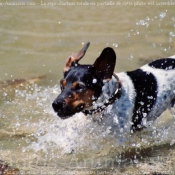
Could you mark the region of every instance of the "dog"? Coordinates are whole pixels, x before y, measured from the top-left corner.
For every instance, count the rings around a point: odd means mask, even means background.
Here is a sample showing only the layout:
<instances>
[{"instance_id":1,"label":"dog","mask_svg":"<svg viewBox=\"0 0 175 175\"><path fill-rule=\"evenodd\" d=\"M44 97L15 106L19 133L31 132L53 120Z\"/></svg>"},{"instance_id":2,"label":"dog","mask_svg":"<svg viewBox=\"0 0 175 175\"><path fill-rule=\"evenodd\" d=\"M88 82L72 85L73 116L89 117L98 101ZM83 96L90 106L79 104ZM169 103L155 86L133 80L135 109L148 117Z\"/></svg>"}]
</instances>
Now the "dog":
<instances>
[{"instance_id":1,"label":"dog","mask_svg":"<svg viewBox=\"0 0 175 175\"><path fill-rule=\"evenodd\" d=\"M167 109L173 108L175 101L175 55L170 57L156 60L133 71L123 72L115 74L114 72L116 61L116 55L114 50L109 47L105 48L100 55L95 61L93 65L81 65L78 63L85 54L90 44L88 42L79 52L71 55L67 60L64 69L64 77L60 82L61 94L59 94L52 104L53 109L61 119L66 119L79 112L82 112L87 115L98 113L100 113L105 116L109 114L117 116L118 124L122 128L130 128L130 132L139 131L148 126L150 122L154 121L158 117Z\"/></svg>"}]
</instances>

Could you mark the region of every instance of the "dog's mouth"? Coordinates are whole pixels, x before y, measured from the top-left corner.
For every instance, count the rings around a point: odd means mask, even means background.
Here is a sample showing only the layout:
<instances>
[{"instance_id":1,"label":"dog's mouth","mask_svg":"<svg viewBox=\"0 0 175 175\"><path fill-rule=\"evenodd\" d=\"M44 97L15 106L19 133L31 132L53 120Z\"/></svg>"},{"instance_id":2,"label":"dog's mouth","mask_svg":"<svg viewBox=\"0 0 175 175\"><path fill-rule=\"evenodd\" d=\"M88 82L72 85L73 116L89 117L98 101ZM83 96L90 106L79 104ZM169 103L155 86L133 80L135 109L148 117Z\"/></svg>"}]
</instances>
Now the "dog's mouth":
<instances>
[{"instance_id":1,"label":"dog's mouth","mask_svg":"<svg viewBox=\"0 0 175 175\"><path fill-rule=\"evenodd\" d=\"M69 108L61 109L56 111L54 111L58 114L56 115L62 119L67 119L71 117L77 113L83 111L83 110L85 107L85 105L83 104L81 104L77 106L74 110Z\"/></svg>"},{"instance_id":2,"label":"dog's mouth","mask_svg":"<svg viewBox=\"0 0 175 175\"><path fill-rule=\"evenodd\" d=\"M58 111L54 111L56 112L58 117L62 119L67 119L73 116L75 113L70 112L72 113L68 112L59 110Z\"/></svg>"},{"instance_id":3,"label":"dog's mouth","mask_svg":"<svg viewBox=\"0 0 175 175\"><path fill-rule=\"evenodd\" d=\"M65 120L63 119L67 119L73 116L74 115L68 115L70 116L66 115L57 113L57 116L62 119Z\"/></svg>"}]
</instances>

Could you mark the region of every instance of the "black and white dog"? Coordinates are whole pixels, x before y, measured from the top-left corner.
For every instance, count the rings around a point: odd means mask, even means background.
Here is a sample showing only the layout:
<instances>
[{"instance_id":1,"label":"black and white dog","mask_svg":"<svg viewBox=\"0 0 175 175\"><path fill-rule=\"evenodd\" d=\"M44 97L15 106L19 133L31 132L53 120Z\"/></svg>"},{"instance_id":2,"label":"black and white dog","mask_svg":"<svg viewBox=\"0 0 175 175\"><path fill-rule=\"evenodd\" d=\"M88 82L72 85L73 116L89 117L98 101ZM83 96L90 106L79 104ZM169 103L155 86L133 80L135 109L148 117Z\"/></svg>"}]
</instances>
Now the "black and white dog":
<instances>
[{"instance_id":1,"label":"black and white dog","mask_svg":"<svg viewBox=\"0 0 175 175\"><path fill-rule=\"evenodd\" d=\"M140 130L147 126L148 121L153 121L162 114L165 110L174 106L175 98L175 56L169 57L170 58L159 59L143 66L133 71L117 73L118 74L113 73L116 61L116 55L113 49L108 47L103 50L101 54L96 60L93 65L81 65L77 63L84 55L90 43L87 43L82 50L77 53L70 56L67 60L64 70L64 78L60 81L61 93L55 100L52 105L55 112L63 119L65 119L73 115L78 112L83 112L86 114L91 114L100 112L104 115L109 114L109 110L118 117L118 125L124 129L130 129L134 131Z\"/></svg>"}]
</instances>

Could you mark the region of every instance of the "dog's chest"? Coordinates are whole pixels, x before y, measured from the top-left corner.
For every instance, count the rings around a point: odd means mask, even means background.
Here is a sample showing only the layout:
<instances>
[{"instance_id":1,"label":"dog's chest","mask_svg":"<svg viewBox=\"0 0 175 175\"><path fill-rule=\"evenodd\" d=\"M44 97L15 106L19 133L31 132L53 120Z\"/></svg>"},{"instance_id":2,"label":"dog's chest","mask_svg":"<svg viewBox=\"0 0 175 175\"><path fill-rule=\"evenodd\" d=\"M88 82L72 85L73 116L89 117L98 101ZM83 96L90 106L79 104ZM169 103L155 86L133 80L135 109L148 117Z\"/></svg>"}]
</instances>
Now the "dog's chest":
<instances>
[{"instance_id":1,"label":"dog's chest","mask_svg":"<svg viewBox=\"0 0 175 175\"><path fill-rule=\"evenodd\" d=\"M111 115L118 118L118 123L121 129L122 128L130 128L132 119L132 115L135 102L135 98L136 94L133 83L130 78L126 73L122 72L122 73L117 74L120 80L122 85L121 94L122 94L121 97L114 102L111 107L110 114Z\"/></svg>"}]
</instances>

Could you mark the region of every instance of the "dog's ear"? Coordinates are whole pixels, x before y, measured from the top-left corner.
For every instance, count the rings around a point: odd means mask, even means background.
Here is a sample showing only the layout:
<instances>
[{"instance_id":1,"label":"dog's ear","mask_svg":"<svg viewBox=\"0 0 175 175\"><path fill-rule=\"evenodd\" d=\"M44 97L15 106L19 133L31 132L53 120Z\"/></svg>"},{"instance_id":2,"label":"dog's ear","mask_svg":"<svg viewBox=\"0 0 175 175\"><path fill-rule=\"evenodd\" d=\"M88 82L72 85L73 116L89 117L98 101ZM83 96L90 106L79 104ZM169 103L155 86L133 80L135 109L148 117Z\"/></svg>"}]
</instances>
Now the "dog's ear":
<instances>
[{"instance_id":1,"label":"dog's ear","mask_svg":"<svg viewBox=\"0 0 175 175\"><path fill-rule=\"evenodd\" d=\"M73 62L78 62L85 54L90 44L89 42L87 43L86 44L79 52L73 54L66 60L66 64L64 68L64 73L68 71L72 65Z\"/></svg>"},{"instance_id":2,"label":"dog's ear","mask_svg":"<svg viewBox=\"0 0 175 175\"><path fill-rule=\"evenodd\" d=\"M101 54L96 60L94 63L95 72L96 76L104 81L109 81L112 77L114 71L116 60L116 55L113 49L109 47L108 47L104 49Z\"/></svg>"}]
</instances>

